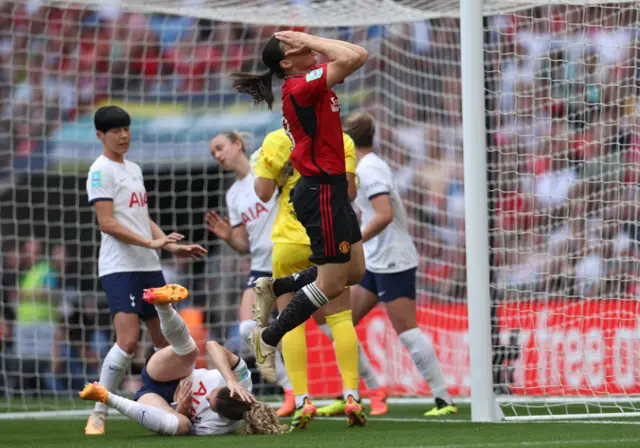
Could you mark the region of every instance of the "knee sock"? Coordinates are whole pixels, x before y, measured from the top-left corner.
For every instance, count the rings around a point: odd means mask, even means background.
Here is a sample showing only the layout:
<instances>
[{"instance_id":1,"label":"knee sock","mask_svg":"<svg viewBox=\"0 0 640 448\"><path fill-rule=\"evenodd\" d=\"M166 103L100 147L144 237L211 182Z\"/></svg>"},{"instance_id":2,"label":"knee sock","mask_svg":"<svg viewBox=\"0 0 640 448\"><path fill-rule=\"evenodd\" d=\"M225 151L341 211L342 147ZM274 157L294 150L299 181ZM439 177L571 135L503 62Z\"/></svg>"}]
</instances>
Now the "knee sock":
<instances>
[{"instance_id":1,"label":"knee sock","mask_svg":"<svg viewBox=\"0 0 640 448\"><path fill-rule=\"evenodd\" d=\"M140 424L144 427L156 433L163 435L175 435L178 430L179 421L177 416L169 412L147 405L130 400L112 393L109 393L107 401L108 405L114 408L124 415Z\"/></svg>"},{"instance_id":2,"label":"knee sock","mask_svg":"<svg viewBox=\"0 0 640 448\"><path fill-rule=\"evenodd\" d=\"M296 398L296 407L301 406L304 399L308 394L307 361L307 349L305 327L305 322L286 333L282 340L282 353L287 373L291 382L292 388Z\"/></svg>"},{"instance_id":3,"label":"knee sock","mask_svg":"<svg viewBox=\"0 0 640 448\"><path fill-rule=\"evenodd\" d=\"M404 332L399 335L399 339L409 352L414 363L422 376L428 383L434 397L442 399L448 403L453 403L448 393L447 388L435 351L431 342L421 331L418 327Z\"/></svg>"},{"instance_id":4,"label":"knee sock","mask_svg":"<svg viewBox=\"0 0 640 448\"><path fill-rule=\"evenodd\" d=\"M270 324L262 333L262 339L264 343L276 347L285 334L305 322L316 310L329 302L329 299L313 284L309 284L298 291L296 295L280 314L278 318L270 323Z\"/></svg>"},{"instance_id":5,"label":"knee sock","mask_svg":"<svg viewBox=\"0 0 640 448\"><path fill-rule=\"evenodd\" d=\"M121 349L117 344L114 344L107 354L102 365L99 379L99 383L106 387L109 390L117 390L122 382L127 371L129 370L133 356L133 354L128 354ZM104 412L106 413L108 408L104 403L97 402L94 408L95 411Z\"/></svg>"},{"instance_id":6,"label":"knee sock","mask_svg":"<svg viewBox=\"0 0 640 448\"><path fill-rule=\"evenodd\" d=\"M288 376L284 363L282 354L279 350L276 354L276 383L286 391L288 390L292 390L292 384Z\"/></svg>"},{"instance_id":7,"label":"knee sock","mask_svg":"<svg viewBox=\"0 0 640 448\"><path fill-rule=\"evenodd\" d=\"M285 277L275 279L273 286L273 290L276 296L278 297L284 294L298 291L303 287L315 281L317 277L317 267L314 266L295 274Z\"/></svg>"},{"instance_id":8,"label":"knee sock","mask_svg":"<svg viewBox=\"0 0 640 448\"><path fill-rule=\"evenodd\" d=\"M173 307L170 305L156 305L155 307L158 313L162 332L168 342L176 354L181 355L187 355L196 350L197 346L190 334L185 322Z\"/></svg>"},{"instance_id":9,"label":"knee sock","mask_svg":"<svg viewBox=\"0 0 640 448\"><path fill-rule=\"evenodd\" d=\"M360 343L358 345L358 372L368 390L373 390L381 387L379 382L374 372L367 354ZM333 336L328 324L323 324L319 326L326 336L333 341Z\"/></svg>"},{"instance_id":10,"label":"knee sock","mask_svg":"<svg viewBox=\"0 0 640 448\"><path fill-rule=\"evenodd\" d=\"M239 333L243 340L247 341L253 330L257 326L256 322L252 319L248 320L245 320L239 323Z\"/></svg>"},{"instance_id":11,"label":"knee sock","mask_svg":"<svg viewBox=\"0 0 640 448\"><path fill-rule=\"evenodd\" d=\"M330 328L334 340L336 357L342 378L344 395L345 400L350 395L359 400L358 348L359 345L356 332L353 323L351 310L347 310L327 316L326 317L327 324Z\"/></svg>"}]
</instances>

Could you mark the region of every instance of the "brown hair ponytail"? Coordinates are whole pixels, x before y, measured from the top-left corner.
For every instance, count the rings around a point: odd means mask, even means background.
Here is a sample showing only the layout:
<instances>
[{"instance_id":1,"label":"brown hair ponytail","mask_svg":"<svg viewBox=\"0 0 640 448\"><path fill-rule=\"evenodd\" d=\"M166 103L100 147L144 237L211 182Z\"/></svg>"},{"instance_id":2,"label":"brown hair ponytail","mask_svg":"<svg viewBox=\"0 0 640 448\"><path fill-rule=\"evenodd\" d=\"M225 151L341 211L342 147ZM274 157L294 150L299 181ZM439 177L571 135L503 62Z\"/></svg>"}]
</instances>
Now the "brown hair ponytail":
<instances>
[{"instance_id":1,"label":"brown hair ponytail","mask_svg":"<svg viewBox=\"0 0 640 448\"><path fill-rule=\"evenodd\" d=\"M241 72L235 72L230 75L233 82L232 85L236 92L249 94L252 98L254 104L265 102L271 111L274 101L274 97L272 89L272 77L275 75L280 78L284 78L285 74L283 70L280 66L280 62L285 58L284 54L280 46L280 42L273 36L262 50L262 60L268 71L264 73L260 74Z\"/></svg>"},{"instance_id":2,"label":"brown hair ponytail","mask_svg":"<svg viewBox=\"0 0 640 448\"><path fill-rule=\"evenodd\" d=\"M272 90L272 80L273 72L269 71L262 74L258 74L239 72L232 73L230 78L234 81L232 85L235 91L239 93L245 93L250 95L254 104L258 104L265 101L271 111L274 100L274 96Z\"/></svg>"}]
</instances>

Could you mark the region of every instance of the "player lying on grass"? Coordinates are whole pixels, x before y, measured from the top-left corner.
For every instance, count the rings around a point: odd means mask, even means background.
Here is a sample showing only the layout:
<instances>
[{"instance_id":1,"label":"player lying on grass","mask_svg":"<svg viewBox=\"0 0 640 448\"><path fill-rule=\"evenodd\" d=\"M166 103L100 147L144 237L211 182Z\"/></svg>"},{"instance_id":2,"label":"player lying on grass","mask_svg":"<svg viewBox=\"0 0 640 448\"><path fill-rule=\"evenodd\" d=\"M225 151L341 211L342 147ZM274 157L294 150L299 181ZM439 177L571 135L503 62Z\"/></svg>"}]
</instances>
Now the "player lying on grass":
<instances>
[{"instance_id":1,"label":"player lying on grass","mask_svg":"<svg viewBox=\"0 0 640 448\"><path fill-rule=\"evenodd\" d=\"M170 346L158 351L151 356L142 372L143 385L132 400L116 395L97 382L87 384L80 394L81 399L104 403L150 430L161 435L216 435L234 432L247 423L241 432L249 434L276 434L288 432L288 427L280 424L275 411L267 405L257 402L251 393L252 384L250 373L244 361L214 341L207 341L206 352L216 369L193 369L198 353L198 349L183 320L170 304L188 298L187 288L177 285L167 285L161 288L145 289L144 300L154 305L158 313L162 332Z\"/></svg>"}]
</instances>

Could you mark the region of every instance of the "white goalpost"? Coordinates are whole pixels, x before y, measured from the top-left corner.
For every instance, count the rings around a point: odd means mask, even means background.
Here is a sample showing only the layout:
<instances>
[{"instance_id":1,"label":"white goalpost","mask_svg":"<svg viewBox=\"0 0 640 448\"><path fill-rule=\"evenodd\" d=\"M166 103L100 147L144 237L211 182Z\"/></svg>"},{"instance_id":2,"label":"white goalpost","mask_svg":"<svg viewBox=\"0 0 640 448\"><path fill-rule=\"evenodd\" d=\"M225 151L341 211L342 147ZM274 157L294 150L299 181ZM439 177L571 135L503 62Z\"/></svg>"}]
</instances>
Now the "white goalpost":
<instances>
[{"instance_id":1,"label":"white goalpost","mask_svg":"<svg viewBox=\"0 0 640 448\"><path fill-rule=\"evenodd\" d=\"M181 310L198 342L212 337L245 356L251 353L238 335L237 308L250 263L206 231L203 217L209 209L225 214L224 194L234 179L217 167L207 148L210 138L229 129L249 132L248 151L257 149L265 134L281 126L279 104L270 112L233 93L228 74L236 70L260 72L262 48L276 29L296 29L360 44L369 50L369 62L338 88L343 116L358 109L374 114L378 124L375 149L392 167L408 213L411 232L419 252L417 322L434 344L447 384L459 403L471 403L471 420L481 422L630 417L640 415L640 228L640 107L640 10L636 1L474 0L137 0L22 0L0 4L0 95L4 107L0 122L0 241L2 248L0 315L0 410L44 416L62 412L83 413L85 405L75 399L80 383L98 378L96 368L114 336L96 267L100 237L83 189L88 167L100 152L91 120L96 107L113 102L132 113L132 147L128 157L143 167L151 215L165 231L177 231L210 250L206 261L188 265L165 255L162 261L166 280L187 285L193 299ZM356 329L378 377L394 403L431 403L430 391L395 334L382 308L376 308ZM307 328L310 394L320 399L336 396L342 388L330 341L310 322ZM141 349L121 393L133 393L149 341L143 330ZM275 396L281 391L256 377L258 396Z\"/></svg>"}]
</instances>

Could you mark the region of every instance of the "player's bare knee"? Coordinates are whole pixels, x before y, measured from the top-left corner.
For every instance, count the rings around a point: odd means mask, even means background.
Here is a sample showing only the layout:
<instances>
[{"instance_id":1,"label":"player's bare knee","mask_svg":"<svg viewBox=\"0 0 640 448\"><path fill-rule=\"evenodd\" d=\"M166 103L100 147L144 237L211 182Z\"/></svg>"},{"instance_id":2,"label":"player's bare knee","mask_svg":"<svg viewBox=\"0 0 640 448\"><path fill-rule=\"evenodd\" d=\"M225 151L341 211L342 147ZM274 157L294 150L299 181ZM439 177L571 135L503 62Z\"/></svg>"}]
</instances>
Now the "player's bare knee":
<instances>
[{"instance_id":1,"label":"player's bare knee","mask_svg":"<svg viewBox=\"0 0 640 448\"><path fill-rule=\"evenodd\" d=\"M169 345L169 344L162 333L158 334L152 334L150 331L150 336L153 346L159 348L163 348Z\"/></svg>"},{"instance_id":2,"label":"player's bare knee","mask_svg":"<svg viewBox=\"0 0 640 448\"><path fill-rule=\"evenodd\" d=\"M321 281L323 282L316 281L316 285L330 300L340 295L343 291L346 285L346 281L339 281L343 279L337 278L334 282L328 281Z\"/></svg>"},{"instance_id":3,"label":"player's bare knee","mask_svg":"<svg viewBox=\"0 0 640 448\"><path fill-rule=\"evenodd\" d=\"M391 324L394 329L398 335L418 327L415 318L415 313L408 312L404 313L391 312L388 313Z\"/></svg>"},{"instance_id":4,"label":"player's bare knee","mask_svg":"<svg viewBox=\"0 0 640 448\"><path fill-rule=\"evenodd\" d=\"M187 355L183 355L187 358L189 363L194 363L196 362L199 355L199 351L197 348L191 352Z\"/></svg>"},{"instance_id":5,"label":"player's bare knee","mask_svg":"<svg viewBox=\"0 0 640 448\"><path fill-rule=\"evenodd\" d=\"M408 321L399 319L401 320L399 320L394 322L392 320L392 325L396 333L399 335L405 332L413 329L417 327L415 323L412 323Z\"/></svg>"},{"instance_id":6,"label":"player's bare knee","mask_svg":"<svg viewBox=\"0 0 640 448\"><path fill-rule=\"evenodd\" d=\"M119 335L116 340L117 345L125 352L128 354L134 354L137 348L138 342L137 337L133 337L129 335L125 335L121 337Z\"/></svg>"}]
</instances>

